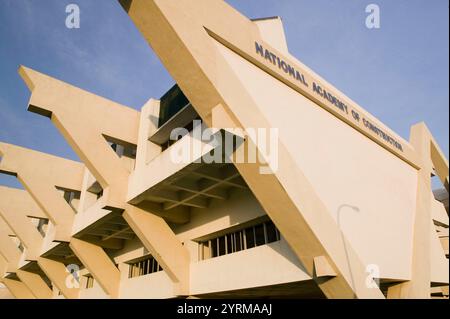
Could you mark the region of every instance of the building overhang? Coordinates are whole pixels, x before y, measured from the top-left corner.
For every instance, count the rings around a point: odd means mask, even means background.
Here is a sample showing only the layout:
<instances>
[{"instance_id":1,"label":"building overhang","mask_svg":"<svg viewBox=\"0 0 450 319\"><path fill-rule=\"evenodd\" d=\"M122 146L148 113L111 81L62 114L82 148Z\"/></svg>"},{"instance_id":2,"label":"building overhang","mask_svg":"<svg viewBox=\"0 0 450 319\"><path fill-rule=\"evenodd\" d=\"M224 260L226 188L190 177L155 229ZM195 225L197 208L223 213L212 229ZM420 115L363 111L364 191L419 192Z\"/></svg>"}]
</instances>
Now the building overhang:
<instances>
[{"instance_id":1,"label":"building overhang","mask_svg":"<svg viewBox=\"0 0 450 319\"><path fill-rule=\"evenodd\" d=\"M60 242L55 245L51 248L42 254L41 253L41 257L56 261L61 263L67 266L67 265L74 264L80 266L82 265L81 261L75 255L67 242Z\"/></svg>"}]
</instances>

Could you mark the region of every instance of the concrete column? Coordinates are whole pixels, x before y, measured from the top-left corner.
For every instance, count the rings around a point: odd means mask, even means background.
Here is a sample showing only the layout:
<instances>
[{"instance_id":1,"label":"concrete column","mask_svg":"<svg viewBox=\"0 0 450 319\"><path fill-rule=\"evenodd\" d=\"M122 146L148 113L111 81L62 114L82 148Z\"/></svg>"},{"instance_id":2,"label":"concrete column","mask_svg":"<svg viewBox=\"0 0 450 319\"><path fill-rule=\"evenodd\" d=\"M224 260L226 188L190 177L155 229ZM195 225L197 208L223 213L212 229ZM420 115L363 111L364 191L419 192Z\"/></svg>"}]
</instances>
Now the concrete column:
<instances>
[{"instance_id":1,"label":"concrete column","mask_svg":"<svg viewBox=\"0 0 450 319\"><path fill-rule=\"evenodd\" d=\"M72 238L69 245L72 250L89 271L90 273L103 289L108 294L113 298L118 298L120 282L120 272L109 257L101 247L85 241L74 238Z\"/></svg>"},{"instance_id":2,"label":"concrete column","mask_svg":"<svg viewBox=\"0 0 450 319\"><path fill-rule=\"evenodd\" d=\"M4 278L3 281L4 284L9 290L14 297L18 299L35 299L35 297L25 284L17 280L15 280Z\"/></svg>"},{"instance_id":3,"label":"concrete column","mask_svg":"<svg viewBox=\"0 0 450 319\"><path fill-rule=\"evenodd\" d=\"M189 277L190 257L188 251L181 243L167 224L164 219L160 217L131 205L127 205L127 207L123 214L124 218L145 246L151 253L171 279L175 284L175 294L180 295L188 295L189 291Z\"/></svg>"},{"instance_id":4,"label":"concrete column","mask_svg":"<svg viewBox=\"0 0 450 319\"><path fill-rule=\"evenodd\" d=\"M41 299L52 299L52 291L45 282L40 275L30 272L22 270L17 270L16 273L19 278L28 288L36 298Z\"/></svg>"},{"instance_id":5,"label":"concrete column","mask_svg":"<svg viewBox=\"0 0 450 319\"><path fill-rule=\"evenodd\" d=\"M67 299L77 299L79 294L79 284L70 285L75 282L71 276L63 263L45 258L39 257L37 261L38 264L47 276L52 282L61 292Z\"/></svg>"}]
</instances>

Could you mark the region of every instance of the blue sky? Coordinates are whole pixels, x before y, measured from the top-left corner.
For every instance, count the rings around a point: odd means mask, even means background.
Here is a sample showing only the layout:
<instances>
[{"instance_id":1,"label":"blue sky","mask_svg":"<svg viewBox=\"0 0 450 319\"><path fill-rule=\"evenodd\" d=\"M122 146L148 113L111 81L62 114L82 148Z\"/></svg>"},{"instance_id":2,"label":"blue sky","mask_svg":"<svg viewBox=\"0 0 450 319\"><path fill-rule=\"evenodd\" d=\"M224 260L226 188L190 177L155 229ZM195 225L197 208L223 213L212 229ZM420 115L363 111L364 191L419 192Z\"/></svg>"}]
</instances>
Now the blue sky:
<instances>
[{"instance_id":1,"label":"blue sky","mask_svg":"<svg viewBox=\"0 0 450 319\"><path fill-rule=\"evenodd\" d=\"M279 15L283 19L290 52L407 140L410 126L424 120L448 157L449 149L449 34L448 0L384 0L380 1L348 0L344 1L324 0L227 0L230 4L250 18ZM113 0L0 0L0 141L17 144L72 159L79 159L49 121L49 120L26 111L29 91L17 73L18 66L22 64L123 104L138 109L151 97L159 98L174 82L117 2ZM65 6L70 3L78 4L81 10L81 29L67 29L65 25ZM365 6L371 3L379 4L381 16L381 29L367 29L365 25ZM12 178L0 176L0 184L19 186Z\"/></svg>"}]
</instances>

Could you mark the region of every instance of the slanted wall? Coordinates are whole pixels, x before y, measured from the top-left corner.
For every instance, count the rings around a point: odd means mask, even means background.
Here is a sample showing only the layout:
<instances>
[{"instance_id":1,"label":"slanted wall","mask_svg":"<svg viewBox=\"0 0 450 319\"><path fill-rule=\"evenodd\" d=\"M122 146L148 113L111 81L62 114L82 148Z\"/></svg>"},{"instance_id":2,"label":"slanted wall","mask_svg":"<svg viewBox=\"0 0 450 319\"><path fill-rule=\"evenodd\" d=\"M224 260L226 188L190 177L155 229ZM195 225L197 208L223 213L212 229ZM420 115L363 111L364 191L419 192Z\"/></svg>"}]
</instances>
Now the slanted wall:
<instances>
[{"instance_id":1,"label":"slanted wall","mask_svg":"<svg viewBox=\"0 0 450 319\"><path fill-rule=\"evenodd\" d=\"M355 249L365 265L377 264L382 278L408 279L410 275L413 228L413 219L416 201L417 170L406 163L323 109L313 102L247 61L217 42L217 48L226 60L272 127L279 129L280 141L285 145L320 197Z\"/></svg>"}]
</instances>

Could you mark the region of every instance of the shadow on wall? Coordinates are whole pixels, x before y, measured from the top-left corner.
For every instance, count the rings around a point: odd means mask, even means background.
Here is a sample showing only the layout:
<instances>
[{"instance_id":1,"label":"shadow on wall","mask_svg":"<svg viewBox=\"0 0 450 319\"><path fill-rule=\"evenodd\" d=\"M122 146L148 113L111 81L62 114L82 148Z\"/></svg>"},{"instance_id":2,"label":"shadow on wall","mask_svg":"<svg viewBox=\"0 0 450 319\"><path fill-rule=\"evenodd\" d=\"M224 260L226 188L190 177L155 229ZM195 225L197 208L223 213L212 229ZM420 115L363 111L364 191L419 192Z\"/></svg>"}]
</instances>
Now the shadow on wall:
<instances>
[{"instance_id":1,"label":"shadow on wall","mask_svg":"<svg viewBox=\"0 0 450 319\"><path fill-rule=\"evenodd\" d=\"M345 253L351 281L350 284L353 290L355 289L353 273L351 266L351 264L348 253L348 249L344 233L341 226L341 214L344 212L349 212L347 213L354 212L359 213L360 211L359 207L352 205L346 204L342 204L338 207L336 217L337 215L337 222L340 232L341 236L341 240L344 246ZM349 208L350 210L343 211L344 208Z\"/></svg>"}]
</instances>

